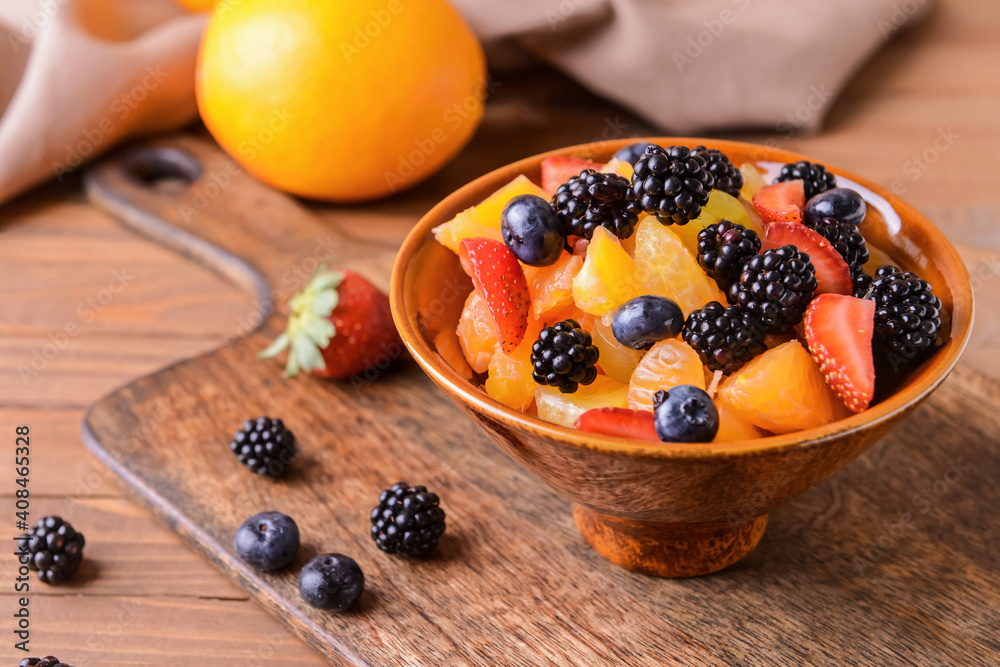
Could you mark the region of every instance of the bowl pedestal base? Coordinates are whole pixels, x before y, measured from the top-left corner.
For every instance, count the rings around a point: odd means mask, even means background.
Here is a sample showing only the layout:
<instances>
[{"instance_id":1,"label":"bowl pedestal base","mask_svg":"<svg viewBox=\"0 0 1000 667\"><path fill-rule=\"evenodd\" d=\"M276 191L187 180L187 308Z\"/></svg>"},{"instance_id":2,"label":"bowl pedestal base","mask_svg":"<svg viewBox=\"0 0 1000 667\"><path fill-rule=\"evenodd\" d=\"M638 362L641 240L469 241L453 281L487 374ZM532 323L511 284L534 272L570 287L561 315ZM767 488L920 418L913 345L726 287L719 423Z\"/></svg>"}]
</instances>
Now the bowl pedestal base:
<instances>
[{"instance_id":1,"label":"bowl pedestal base","mask_svg":"<svg viewBox=\"0 0 1000 667\"><path fill-rule=\"evenodd\" d=\"M697 523L667 523L633 520L615 517L574 505L573 514L578 529L590 545L600 554L614 563L628 569L663 577L684 577L708 574L725 568L737 562L754 549L764 534L768 520L767 514L739 524L732 524L728 521Z\"/></svg>"}]
</instances>

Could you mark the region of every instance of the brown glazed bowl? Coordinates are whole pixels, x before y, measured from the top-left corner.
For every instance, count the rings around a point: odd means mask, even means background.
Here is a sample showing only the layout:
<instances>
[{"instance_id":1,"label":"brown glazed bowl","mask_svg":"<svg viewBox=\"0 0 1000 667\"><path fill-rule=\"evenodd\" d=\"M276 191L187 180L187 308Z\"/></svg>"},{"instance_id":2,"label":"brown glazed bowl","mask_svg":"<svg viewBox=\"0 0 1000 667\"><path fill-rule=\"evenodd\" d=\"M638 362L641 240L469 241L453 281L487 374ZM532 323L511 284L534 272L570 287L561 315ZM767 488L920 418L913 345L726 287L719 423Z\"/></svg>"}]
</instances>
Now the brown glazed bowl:
<instances>
[{"instance_id":1,"label":"brown glazed bowl","mask_svg":"<svg viewBox=\"0 0 1000 667\"><path fill-rule=\"evenodd\" d=\"M790 434L719 444L655 444L586 433L550 423L501 405L473 383L459 359L456 325L471 283L461 270L457 256L433 240L431 229L481 201L520 173L540 183L540 163L547 157L566 154L605 162L621 147L639 139L631 139L574 146L531 157L494 171L464 186L432 209L409 234L398 255L392 275L391 298L394 320L409 351L432 380L514 460L573 501L573 513L579 530L594 549L613 562L630 569L670 577L699 575L721 570L747 555L762 538L770 511L821 482L861 454L927 397L953 369L969 338L973 315L973 299L969 275L957 252L940 231L912 207L884 189L840 169L829 167L845 185L859 185L872 210L862 229L870 242L888 252L895 262L929 280L951 318L944 343L926 362L899 379L894 391L867 410L822 427ZM736 142L691 138L646 138L662 145L705 145L723 150L737 166L747 161L793 162L807 158L792 152Z\"/></svg>"}]
</instances>

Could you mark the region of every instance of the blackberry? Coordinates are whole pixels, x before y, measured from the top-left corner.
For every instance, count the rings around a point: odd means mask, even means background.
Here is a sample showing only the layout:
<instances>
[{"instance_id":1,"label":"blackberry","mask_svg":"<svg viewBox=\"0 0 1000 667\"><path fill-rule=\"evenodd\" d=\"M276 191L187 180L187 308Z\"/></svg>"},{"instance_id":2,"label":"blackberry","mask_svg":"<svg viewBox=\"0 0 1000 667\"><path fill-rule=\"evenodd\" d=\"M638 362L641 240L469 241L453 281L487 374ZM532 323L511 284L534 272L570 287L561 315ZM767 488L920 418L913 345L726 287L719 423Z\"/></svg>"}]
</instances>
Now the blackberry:
<instances>
[{"instance_id":1,"label":"blackberry","mask_svg":"<svg viewBox=\"0 0 1000 667\"><path fill-rule=\"evenodd\" d=\"M697 352L705 365L712 371L722 371L726 374L731 374L765 350L764 340L765 328L762 321L750 313L736 306L724 306L715 300L689 314L682 332L683 340Z\"/></svg>"},{"instance_id":2,"label":"blackberry","mask_svg":"<svg viewBox=\"0 0 1000 667\"><path fill-rule=\"evenodd\" d=\"M260 417L255 420L249 420L244 423L243 428L235 433L230 444L231 451L236 455L240 462L248 466L250 470L262 476L277 477L282 476L296 454L296 442L294 434L288 430L280 419L273 419L266 417Z\"/></svg>"},{"instance_id":3,"label":"blackberry","mask_svg":"<svg viewBox=\"0 0 1000 667\"><path fill-rule=\"evenodd\" d=\"M632 179L632 191L642 210L657 217L663 225L683 225L700 216L702 209L708 202L710 192L716 182L703 155L693 155L685 146L670 146L665 148L652 144L646 148L642 158L635 163Z\"/></svg>"},{"instance_id":4,"label":"blackberry","mask_svg":"<svg viewBox=\"0 0 1000 667\"><path fill-rule=\"evenodd\" d=\"M731 286L728 297L731 304L737 305L762 321L769 332L784 333L800 322L806 308L813 297L817 286L815 271L808 254L802 253L793 245L786 245L779 248L768 250L747 260L739 277Z\"/></svg>"},{"instance_id":5,"label":"blackberry","mask_svg":"<svg viewBox=\"0 0 1000 667\"><path fill-rule=\"evenodd\" d=\"M837 183L835 175L827 171L822 165L811 163L806 160L794 163L789 163L784 165L774 183L801 179L804 183L805 200L809 200L815 195L837 187Z\"/></svg>"},{"instance_id":6,"label":"blackberry","mask_svg":"<svg viewBox=\"0 0 1000 667\"><path fill-rule=\"evenodd\" d=\"M852 279L863 273L862 266L868 261L870 254L865 239L859 231L857 225L850 222L843 222L831 217L819 220L811 227L829 241L843 258L850 268Z\"/></svg>"},{"instance_id":7,"label":"blackberry","mask_svg":"<svg viewBox=\"0 0 1000 667\"><path fill-rule=\"evenodd\" d=\"M718 223L714 223L699 232L697 239L697 260L707 274L715 280L724 291L732 282L738 278L746 261L761 251L761 240L756 232L726 220L722 220Z\"/></svg>"},{"instance_id":8,"label":"blackberry","mask_svg":"<svg viewBox=\"0 0 1000 667\"><path fill-rule=\"evenodd\" d=\"M532 348L531 357L534 381L539 384L557 387L561 393L571 393L576 392L580 384L590 385L597 377L596 365L599 355L599 350L593 343L591 334L581 328L576 320L564 320L553 326L542 329Z\"/></svg>"},{"instance_id":9,"label":"blackberry","mask_svg":"<svg viewBox=\"0 0 1000 667\"><path fill-rule=\"evenodd\" d=\"M445 513L441 508L438 495L428 492L425 486L410 487L406 482L399 482L381 493L378 506L371 511L371 535L380 549L389 554L397 553L415 557L426 557L433 552L446 528Z\"/></svg>"},{"instance_id":10,"label":"blackberry","mask_svg":"<svg viewBox=\"0 0 1000 667\"><path fill-rule=\"evenodd\" d=\"M37 525L19 538L17 555L21 557L27 556L30 570L37 571L39 580L49 584L60 584L71 578L78 569L82 561L85 542L83 534L74 530L71 524L56 516L50 516L38 520Z\"/></svg>"},{"instance_id":11,"label":"blackberry","mask_svg":"<svg viewBox=\"0 0 1000 667\"><path fill-rule=\"evenodd\" d=\"M73 667L62 662L54 656L48 656L43 658L24 658L19 664L20 667Z\"/></svg>"},{"instance_id":12,"label":"blackberry","mask_svg":"<svg viewBox=\"0 0 1000 667\"><path fill-rule=\"evenodd\" d=\"M877 344L892 356L894 367L899 361L908 362L935 345L942 325L941 315L942 305L940 300L933 292L931 285L914 274L890 265L883 265L877 269L874 278L867 280L860 279L855 281L856 289L867 282L867 287L862 295L855 291L856 296L874 300L876 304L874 323L874 336Z\"/></svg>"},{"instance_id":13,"label":"blackberry","mask_svg":"<svg viewBox=\"0 0 1000 667\"><path fill-rule=\"evenodd\" d=\"M567 235L575 235L590 239L598 226L603 226L619 238L628 238L634 232L641 210L638 203L632 199L629 181L618 174L598 172L592 169L585 169L580 175L572 177L558 188L552 200L552 206L556 212L556 218Z\"/></svg>"},{"instance_id":14,"label":"blackberry","mask_svg":"<svg viewBox=\"0 0 1000 667\"><path fill-rule=\"evenodd\" d=\"M727 193L734 197L738 197L744 182L742 172L734 166L727 156L719 150L707 148L703 146L697 146L691 150L691 155L700 155L706 160L708 170L713 176L715 180L714 188Z\"/></svg>"}]
</instances>

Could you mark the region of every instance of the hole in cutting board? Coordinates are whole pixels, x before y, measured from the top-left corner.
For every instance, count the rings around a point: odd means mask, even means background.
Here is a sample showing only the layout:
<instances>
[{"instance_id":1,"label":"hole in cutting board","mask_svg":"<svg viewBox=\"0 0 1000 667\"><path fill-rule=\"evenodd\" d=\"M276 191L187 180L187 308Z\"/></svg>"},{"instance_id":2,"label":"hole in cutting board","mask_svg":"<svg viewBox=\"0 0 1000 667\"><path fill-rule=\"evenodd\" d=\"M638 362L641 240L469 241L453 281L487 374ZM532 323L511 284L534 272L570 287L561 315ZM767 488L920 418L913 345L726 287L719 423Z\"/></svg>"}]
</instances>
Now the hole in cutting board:
<instances>
[{"instance_id":1,"label":"hole in cutting board","mask_svg":"<svg viewBox=\"0 0 1000 667\"><path fill-rule=\"evenodd\" d=\"M123 170L130 179L159 193L166 194L175 194L187 188L201 176L203 170L197 159L188 153L174 148L139 148L127 154L123 161Z\"/></svg>"}]
</instances>

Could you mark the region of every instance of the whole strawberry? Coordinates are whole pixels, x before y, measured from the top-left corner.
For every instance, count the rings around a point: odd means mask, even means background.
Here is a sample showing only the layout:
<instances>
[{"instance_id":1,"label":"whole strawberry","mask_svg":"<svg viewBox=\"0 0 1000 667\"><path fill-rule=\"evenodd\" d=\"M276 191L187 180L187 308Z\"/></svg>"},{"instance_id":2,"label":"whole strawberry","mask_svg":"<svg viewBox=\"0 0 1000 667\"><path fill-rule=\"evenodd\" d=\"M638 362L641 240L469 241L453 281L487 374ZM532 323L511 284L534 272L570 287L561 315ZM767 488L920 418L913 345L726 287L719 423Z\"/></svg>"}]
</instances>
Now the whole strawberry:
<instances>
[{"instance_id":1,"label":"whole strawberry","mask_svg":"<svg viewBox=\"0 0 1000 667\"><path fill-rule=\"evenodd\" d=\"M292 378L301 370L318 376L342 379L376 368L383 368L402 353L402 344L392 319L388 297L360 274L349 271L328 272L322 264L307 286L293 296L289 303L290 313L287 328L269 347L260 353L260 358L271 358L289 349L285 375Z\"/></svg>"}]
</instances>

